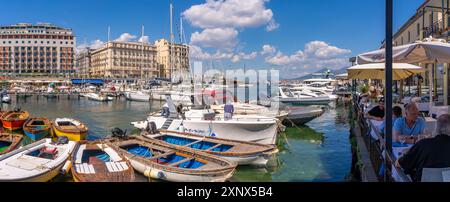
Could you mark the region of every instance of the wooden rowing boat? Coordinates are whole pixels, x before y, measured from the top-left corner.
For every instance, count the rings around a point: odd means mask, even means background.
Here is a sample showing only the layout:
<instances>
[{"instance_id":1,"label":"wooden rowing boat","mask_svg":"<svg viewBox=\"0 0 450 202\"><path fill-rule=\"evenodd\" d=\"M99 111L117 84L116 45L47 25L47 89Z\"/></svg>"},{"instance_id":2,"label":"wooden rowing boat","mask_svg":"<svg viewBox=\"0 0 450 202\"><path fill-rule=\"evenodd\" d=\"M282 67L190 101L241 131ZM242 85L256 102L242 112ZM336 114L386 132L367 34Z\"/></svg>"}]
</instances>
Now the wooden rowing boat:
<instances>
[{"instance_id":1,"label":"wooden rowing boat","mask_svg":"<svg viewBox=\"0 0 450 202\"><path fill-rule=\"evenodd\" d=\"M80 121L74 119L68 118L58 118L53 121L53 128L54 134L58 137L66 136L67 137L72 141L76 141L85 140L87 136L88 131L88 127Z\"/></svg>"},{"instance_id":2,"label":"wooden rowing boat","mask_svg":"<svg viewBox=\"0 0 450 202\"><path fill-rule=\"evenodd\" d=\"M201 153L172 146L159 141L139 136L109 139L108 144L115 150L122 154L128 159L135 170L150 178L161 180L176 182L222 182L231 178L235 170L236 164L227 160L205 153Z\"/></svg>"},{"instance_id":3,"label":"wooden rowing boat","mask_svg":"<svg viewBox=\"0 0 450 202\"><path fill-rule=\"evenodd\" d=\"M0 134L0 155L3 155L14 150L15 149L19 146L22 140L23 136L19 134L1 133Z\"/></svg>"},{"instance_id":4,"label":"wooden rowing boat","mask_svg":"<svg viewBox=\"0 0 450 202\"><path fill-rule=\"evenodd\" d=\"M58 175L62 169L71 163L67 161L70 155L77 143L73 141L53 142L50 138L46 138L8 153L0 157L0 181L21 182L45 182L49 181Z\"/></svg>"},{"instance_id":5,"label":"wooden rowing boat","mask_svg":"<svg viewBox=\"0 0 450 202\"><path fill-rule=\"evenodd\" d=\"M25 122L29 117L29 113L25 111L17 110L13 111L9 111L4 113L3 114L0 119L1 119L4 128L5 128L12 131L22 129L23 126Z\"/></svg>"},{"instance_id":6,"label":"wooden rowing boat","mask_svg":"<svg viewBox=\"0 0 450 202\"><path fill-rule=\"evenodd\" d=\"M48 136L50 132L51 126L51 121L46 118L31 118L25 122L23 128L25 135L29 137L30 139L34 141L39 140Z\"/></svg>"},{"instance_id":7,"label":"wooden rowing boat","mask_svg":"<svg viewBox=\"0 0 450 202\"><path fill-rule=\"evenodd\" d=\"M72 158L73 165L71 170L73 178L75 182L133 182L135 177L133 168L126 158L105 144L99 141L91 142L85 141L81 141L72 154Z\"/></svg>"},{"instance_id":8,"label":"wooden rowing boat","mask_svg":"<svg viewBox=\"0 0 450 202\"><path fill-rule=\"evenodd\" d=\"M173 131L161 130L160 133L153 134L143 131L141 135L148 138L152 138L174 146L203 152L215 155L233 162L239 165L253 165L262 166L266 165L270 157L278 152L276 145L268 145L251 142L223 139L211 137L207 137L188 133L184 133Z\"/></svg>"}]
</instances>

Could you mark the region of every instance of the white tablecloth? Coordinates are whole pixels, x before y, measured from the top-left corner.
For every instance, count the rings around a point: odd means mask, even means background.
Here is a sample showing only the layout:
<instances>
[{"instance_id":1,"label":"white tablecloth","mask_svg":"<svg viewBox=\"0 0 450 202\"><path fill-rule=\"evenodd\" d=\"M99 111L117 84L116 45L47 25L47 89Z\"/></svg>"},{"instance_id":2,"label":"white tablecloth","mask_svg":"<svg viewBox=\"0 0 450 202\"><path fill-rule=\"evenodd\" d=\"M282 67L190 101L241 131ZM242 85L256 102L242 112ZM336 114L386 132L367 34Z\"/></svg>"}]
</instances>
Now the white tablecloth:
<instances>
[{"instance_id":1,"label":"white tablecloth","mask_svg":"<svg viewBox=\"0 0 450 202\"><path fill-rule=\"evenodd\" d=\"M404 155L404 150L409 149L414 145L407 145L409 146L401 147L393 147L393 153L396 158L397 159ZM397 182L401 182L402 180L399 175L397 171L394 167L395 166L395 162L394 161L391 169L392 173L392 178Z\"/></svg>"},{"instance_id":2,"label":"white tablecloth","mask_svg":"<svg viewBox=\"0 0 450 202\"><path fill-rule=\"evenodd\" d=\"M375 127L379 130L378 131L382 132L380 130L381 125L385 122L384 121L372 120L371 120L370 121L374 127ZM373 128L370 133L372 137L376 140L378 140L378 137L375 132Z\"/></svg>"},{"instance_id":3,"label":"white tablecloth","mask_svg":"<svg viewBox=\"0 0 450 202\"><path fill-rule=\"evenodd\" d=\"M425 117L426 127L427 132L428 132L434 135L436 128L437 120L431 117Z\"/></svg>"}]
</instances>

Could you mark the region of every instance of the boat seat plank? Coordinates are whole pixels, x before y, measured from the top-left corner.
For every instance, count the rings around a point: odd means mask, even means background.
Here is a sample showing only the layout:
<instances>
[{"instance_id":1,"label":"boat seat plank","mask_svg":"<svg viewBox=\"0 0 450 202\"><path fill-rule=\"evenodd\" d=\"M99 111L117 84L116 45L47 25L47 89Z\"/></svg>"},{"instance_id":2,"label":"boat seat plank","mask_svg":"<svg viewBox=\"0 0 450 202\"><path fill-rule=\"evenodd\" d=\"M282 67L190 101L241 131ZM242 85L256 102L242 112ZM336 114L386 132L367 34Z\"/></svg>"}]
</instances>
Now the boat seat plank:
<instances>
[{"instance_id":1,"label":"boat seat plank","mask_svg":"<svg viewBox=\"0 0 450 202\"><path fill-rule=\"evenodd\" d=\"M85 173L85 170L83 166L81 165L83 164L79 164L80 173Z\"/></svg>"},{"instance_id":2,"label":"boat seat plank","mask_svg":"<svg viewBox=\"0 0 450 202\"><path fill-rule=\"evenodd\" d=\"M107 168L107 169L109 172L113 172L113 170L110 162L106 162L105 164Z\"/></svg>"},{"instance_id":3,"label":"boat seat plank","mask_svg":"<svg viewBox=\"0 0 450 202\"><path fill-rule=\"evenodd\" d=\"M106 165L109 172L120 172L127 169L128 169L128 165L125 169L121 163L122 162L106 162Z\"/></svg>"},{"instance_id":4,"label":"boat seat plank","mask_svg":"<svg viewBox=\"0 0 450 202\"><path fill-rule=\"evenodd\" d=\"M186 145L184 145L184 147L188 147L195 144L200 142L204 140L202 139L203 140L198 140L194 142L190 143Z\"/></svg>"},{"instance_id":5,"label":"boat seat plank","mask_svg":"<svg viewBox=\"0 0 450 202\"><path fill-rule=\"evenodd\" d=\"M223 145L221 144L216 144L216 145L204 151L212 151L212 150L221 146Z\"/></svg>"},{"instance_id":6,"label":"boat seat plank","mask_svg":"<svg viewBox=\"0 0 450 202\"><path fill-rule=\"evenodd\" d=\"M187 162L194 159L193 157L188 157L190 158L187 158L177 162L175 162L169 165L170 166L174 167L179 165L185 162Z\"/></svg>"},{"instance_id":7,"label":"boat seat plank","mask_svg":"<svg viewBox=\"0 0 450 202\"><path fill-rule=\"evenodd\" d=\"M176 153L174 152L168 152L161 154L153 157L149 159L152 160L162 157L167 156L174 154Z\"/></svg>"},{"instance_id":8,"label":"boat seat plank","mask_svg":"<svg viewBox=\"0 0 450 202\"><path fill-rule=\"evenodd\" d=\"M74 163L81 164L82 162L82 157L83 153L86 148L86 145L84 144L82 145L80 145L79 149L77 151L76 158L76 162Z\"/></svg>"},{"instance_id":9,"label":"boat seat plank","mask_svg":"<svg viewBox=\"0 0 450 202\"><path fill-rule=\"evenodd\" d=\"M107 147L109 148L105 148L104 150L110 157L112 161L117 161L115 162L122 161L122 159L118 154L118 153L113 150L114 149Z\"/></svg>"},{"instance_id":10,"label":"boat seat plank","mask_svg":"<svg viewBox=\"0 0 450 202\"><path fill-rule=\"evenodd\" d=\"M129 168L126 163L122 161L121 163L120 161L120 163L124 169L124 170L128 170Z\"/></svg>"}]
</instances>

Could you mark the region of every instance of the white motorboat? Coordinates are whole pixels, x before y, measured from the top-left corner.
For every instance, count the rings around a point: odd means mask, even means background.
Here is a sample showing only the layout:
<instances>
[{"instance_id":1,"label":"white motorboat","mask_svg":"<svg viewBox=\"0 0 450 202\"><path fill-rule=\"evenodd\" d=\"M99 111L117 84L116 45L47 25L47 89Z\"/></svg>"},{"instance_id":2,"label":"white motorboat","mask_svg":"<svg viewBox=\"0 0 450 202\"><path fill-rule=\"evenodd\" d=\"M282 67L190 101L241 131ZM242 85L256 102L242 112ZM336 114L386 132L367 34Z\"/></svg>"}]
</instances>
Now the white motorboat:
<instances>
[{"instance_id":1,"label":"white motorboat","mask_svg":"<svg viewBox=\"0 0 450 202\"><path fill-rule=\"evenodd\" d=\"M83 96L87 98L90 100L102 102L112 101L113 99L113 97L108 96L105 94L92 93L88 93Z\"/></svg>"},{"instance_id":2,"label":"white motorboat","mask_svg":"<svg viewBox=\"0 0 450 202\"><path fill-rule=\"evenodd\" d=\"M21 181L32 182L46 182L52 179L59 174L62 170L67 172L70 162L66 162L77 143L73 141L63 142L54 142L49 138L44 139L8 153L0 157L0 181L8 181L17 182Z\"/></svg>"},{"instance_id":3,"label":"white motorboat","mask_svg":"<svg viewBox=\"0 0 450 202\"><path fill-rule=\"evenodd\" d=\"M326 111L322 108L320 107L316 107L310 106L312 107L288 107L289 111L289 113L287 117L283 122L283 124L288 125L303 125L315 119L316 118L321 116Z\"/></svg>"},{"instance_id":4,"label":"white motorboat","mask_svg":"<svg viewBox=\"0 0 450 202\"><path fill-rule=\"evenodd\" d=\"M316 94L311 92L299 91L294 92L289 89L291 88L283 87L279 87L279 90L280 96L278 96L278 100L283 103L299 105L326 105L330 103L333 99L329 96L325 95L320 96Z\"/></svg>"},{"instance_id":5,"label":"white motorboat","mask_svg":"<svg viewBox=\"0 0 450 202\"><path fill-rule=\"evenodd\" d=\"M168 98L167 103L169 107L170 115L163 116L158 114L153 114L148 117L146 121L136 122L130 123L140 130L147 129L152 121L157 129L161 129L172 130L191 133L203 136L217 137L218 138L235 140L253 142L264 144L275 144L277 139L278 125L279 121L278 119L264 116L252 115L236 115L229 119L224 119L224 117L216 114L214 110L192 107L182 115L178 114L172 101Z\"/></svg>"},{"instance_id":6,"label":"white motorboat","mask_svg":"<svg viewBox=\"0 0 450 202\"><path fill-rule=\"evenodd\" d=\"M151 99L151 97L149 93L148 92L140 91L128 91L130 92L126 92L125 95L126 99L132 101L145 102L149 102Z\"/></svg>"}]
</instances>

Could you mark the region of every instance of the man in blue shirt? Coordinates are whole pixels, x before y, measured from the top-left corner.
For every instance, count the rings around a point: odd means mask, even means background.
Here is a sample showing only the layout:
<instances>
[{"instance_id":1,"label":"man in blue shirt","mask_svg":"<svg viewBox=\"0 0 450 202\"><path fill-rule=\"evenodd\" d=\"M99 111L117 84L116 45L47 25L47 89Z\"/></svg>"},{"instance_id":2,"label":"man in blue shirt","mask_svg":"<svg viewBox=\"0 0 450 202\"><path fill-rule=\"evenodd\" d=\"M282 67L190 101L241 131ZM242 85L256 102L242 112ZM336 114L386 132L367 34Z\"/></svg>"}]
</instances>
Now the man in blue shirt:
<instances>
[{"instance_id":1,"label":"man in blue shirt","mask_svg":"<svg viewBox=\"0 0 450 202\"><path fill-rule=\"evenodd\" d=\"M393 141L398 142L410 144L414 144L419 139L419 135L424 135L425 129L426 127L425 120L419 116L420 113L416 103L412 102L405 106L406 117L395 120L394 126Z\"/></svg>"},{"instance_id":2,"label":"man in blue shirt","mask_svg":"<svg viewBox=\"0 0 450 202\"><path fill-rule=\"evenodd\" d=\"M392 124L394 125L396 120L402 118L402 108L401 108L397 106L393 107L393 113ZM386 133L385 131L385 127L386 123L385 120L382 125L380 127L380 132L384 134Z\"/></svg>"}]
</instances>

